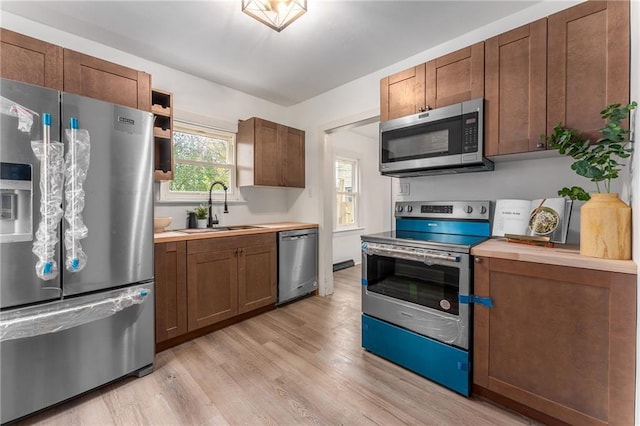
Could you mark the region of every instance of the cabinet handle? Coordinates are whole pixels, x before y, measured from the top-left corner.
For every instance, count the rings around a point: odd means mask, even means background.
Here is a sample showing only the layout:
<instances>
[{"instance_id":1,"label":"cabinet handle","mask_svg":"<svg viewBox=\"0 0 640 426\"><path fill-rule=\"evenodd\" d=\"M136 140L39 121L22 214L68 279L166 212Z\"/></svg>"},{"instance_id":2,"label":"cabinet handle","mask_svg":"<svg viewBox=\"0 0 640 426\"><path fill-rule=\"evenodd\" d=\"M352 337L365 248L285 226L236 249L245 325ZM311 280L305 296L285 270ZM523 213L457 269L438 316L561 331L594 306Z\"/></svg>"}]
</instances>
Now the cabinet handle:
<instances>
[{"instance_id":1,"label":"cabinet handle","mask_svg":"<svg viewBox=\"0 0 640 426\"><path fill-rule=\"evenodd\" d=\"M478 257L475 257L474 260L475 263L481 263L482 261L482 259Z\"/></svg>"},{"instance_id":2,"label":"cabinet handle","mask_svg":"<svg viewBox=\"0 0 640 426\"><path fill-rule=\"evenodd\" d=\"M536 148L540 149L544 148L544 143L540 142L539 142L536 144Z\"/></svg>"}]
</instances>

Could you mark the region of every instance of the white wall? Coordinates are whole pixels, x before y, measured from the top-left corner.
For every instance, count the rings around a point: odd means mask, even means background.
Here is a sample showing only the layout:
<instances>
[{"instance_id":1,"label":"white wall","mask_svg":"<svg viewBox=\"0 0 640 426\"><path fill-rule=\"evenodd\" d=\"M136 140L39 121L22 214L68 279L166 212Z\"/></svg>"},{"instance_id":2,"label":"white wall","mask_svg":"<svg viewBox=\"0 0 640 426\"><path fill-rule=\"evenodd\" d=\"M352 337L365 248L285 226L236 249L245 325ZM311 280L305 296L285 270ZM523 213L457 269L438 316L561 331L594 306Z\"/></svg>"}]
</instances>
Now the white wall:
<instances>
[{"instance_id":1,"label":"white wall","mask_svg":"<svg viewBox=\"0 0 640 426\"><path fill-rule=\"evenodd\" d=\"M381 176L378 170L378 140L368 138L347 130L343 130L330 134L334 162L337 155L358 160L360 168L359 173L360 185L359 216L358 221L360 227L356 230L333 232L333 264L344 261L352 260L357 264L361 263L360 235L378 233L389 229L391 222L391 178ZM332 212L335 212L335 197L332 196Z\"/></svg>"},{"instance_id":2,"label":"white wall","mask_svg":"<svg viewBox=\"0 0 640 426\"><path fill-rule=\"evenodd\" d=\"M633 246L632 251L634 260L638 266L638 284L637 288L640 288L640 142L637 140L640 135L640 112L636 110L634 123L632 122L634 133L632 136L635 141L635 148L636 152L633 154L631 171L632 183L628 191L631 195L632 219L632 223L633 237L632 242ZM640 102L640 30L637 24L631 26L631 99ZM636 345L636 402L635 406L636 412L636 424L640 424L640 315L636 315L637 328ZM631 3L631 22L636 23L640 22L640 1L634 0ZM637 295L640 302L640 290ZM639 302L636 306L640 306Z\"/></svg>"},{"instance_id":3,"label":"white wall","mask_svg":"<svg viewBox=\"0 0 640 426\"><path fill-rule=\"evenodd\" d=\"M201 122L236 133L238 120L256 116L296 127L294 123L289 122L289 110L281 106L164 66L38 23L4 11L1 15L0 25L5 28L67 48L152 74L152 87L172 92L174 97L174 117ZM250 188L241 190L241 195L245 202L229 204L229 214L223 216L221 205L217 203L214 209L223 224L248 224L290 220L294 202L301 191L293 189ZM184 228L186 221L186 210L200 203L156 203L155 216L170 216L174 218L168 229ZM159 184L155 184L155 191L157 197ZM202 202L207 201L204 196Z\"/></svg>"}]
</instances>

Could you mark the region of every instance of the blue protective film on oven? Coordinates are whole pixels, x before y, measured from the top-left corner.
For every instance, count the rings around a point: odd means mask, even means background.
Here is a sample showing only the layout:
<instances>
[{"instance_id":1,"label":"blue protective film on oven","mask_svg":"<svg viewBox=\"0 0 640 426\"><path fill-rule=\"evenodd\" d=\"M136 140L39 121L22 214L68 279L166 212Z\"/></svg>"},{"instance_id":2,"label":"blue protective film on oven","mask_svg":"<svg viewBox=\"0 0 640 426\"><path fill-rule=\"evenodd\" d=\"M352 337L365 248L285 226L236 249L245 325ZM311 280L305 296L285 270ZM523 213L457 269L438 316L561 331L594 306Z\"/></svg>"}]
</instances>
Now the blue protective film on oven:
<instances>
[{"instance_id":1,"label":"blue protective film on oven","mask_svg":"<svg viewBox=\"0 0 640 426\"><path fill-rule=\"evenodd\" d=\"M470 395L471 374L470 369L471 356L469 352L443 343L391 324L363 314L362 318L362 347L368 351L378 355L459 393L466 396Z\"/></svg>"},{"instance_id":2,"label":"blue protective film on oven","mask_svg":"<svg viewBox=\"0 0 640 426\"><path fill-rule=\"evenodd\" d=\"M455 235L485 236L486 237L490 236L490 223L486 221L460 221L438 220L416 219L396 219L396 231L411 231Z\"/></svg>"},{"instance_id":3,"label":"blue protective film on oven","mask_svg":"<svg viewBox=\"0 0 640 426\"><path fill-rule=\"evenodd\" d=\"M484 297L472 295L459 295L458 297L459 303L466 304L472 303L475 304L479 304L490 308L493 307L492 299L489 297Z\"/></svg>"},{"instance_id":4,"label":"blue protective film on oven","mask_svg":"<svg viewBox=\"0 0 640 426\"><path fill-rule=\"evenodd\" d=\"M362 278L361 281L362 286L367 286L368 284L368 280L364 278Z\"/></svg>"},{"instance_id":5,"label":"blue protective film on oven","mask_svg":"<svg viewBox=\"0 0 640 426\"><path fill-rule=\"evenodd\" d=\"M411 240L429 242L434 242L444 244L449 244L467 246L471 247L487 239L487 237L481 236L465 235L443 234L423 232L400 230L395 230L394 238Z\"/></svg>"}]
</instances>

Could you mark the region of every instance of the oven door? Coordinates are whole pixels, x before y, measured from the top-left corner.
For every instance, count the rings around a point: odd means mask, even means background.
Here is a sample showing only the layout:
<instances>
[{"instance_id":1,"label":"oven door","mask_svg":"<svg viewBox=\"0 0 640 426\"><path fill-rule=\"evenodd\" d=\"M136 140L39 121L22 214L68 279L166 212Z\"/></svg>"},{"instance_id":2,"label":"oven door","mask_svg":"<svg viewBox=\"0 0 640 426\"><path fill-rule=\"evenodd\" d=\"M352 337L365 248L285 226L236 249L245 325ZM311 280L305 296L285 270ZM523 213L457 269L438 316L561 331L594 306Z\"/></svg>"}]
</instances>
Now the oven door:
<instances>
[{"instance_id":1,"label":"oven door","mask_svg":"<svg viewBox=\"0 0 640 426\"><path fill-rule=\"evenodd\" d=\"M470 267L468 254L370 242L362 242L362 307L363 313L445 343L467 350L469 346L469 305L459 302L459 295L469 295L470 287Z\"/></svg>"}]
</instances>

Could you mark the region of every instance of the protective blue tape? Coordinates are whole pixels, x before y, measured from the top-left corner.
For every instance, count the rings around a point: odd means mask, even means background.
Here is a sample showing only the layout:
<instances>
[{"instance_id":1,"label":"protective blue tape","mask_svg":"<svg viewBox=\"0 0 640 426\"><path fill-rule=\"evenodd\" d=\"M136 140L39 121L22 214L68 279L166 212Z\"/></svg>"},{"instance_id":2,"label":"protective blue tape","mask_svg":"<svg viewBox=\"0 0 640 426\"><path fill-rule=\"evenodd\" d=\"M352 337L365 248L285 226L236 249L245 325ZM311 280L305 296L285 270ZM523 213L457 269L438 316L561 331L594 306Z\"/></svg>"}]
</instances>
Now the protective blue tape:
<instances>
[{"instance_id":1,"label":"protective blue tape","mask_svg":"<svg viewBox=\"0 0 640 426\"><path fill-rule=\"evenodd\" d=\"M43 269L43 273L44 275L48 275L52 273L53 269L53 265L52 262L47 262L46 264L45 262Z\"/></svg>"},{"instance_id":2,"label":"protective blue tape","mask_svg":"<svg viewBox=\"0 0 640 426\"><path fill-rule=\"evenodd\" d=\"M459 298L459 303L465 304L469 304L471 303L475 304L479 304L490 308L494 306L490 297L483 297L472 295L459 295L458 300Z\"/></svg>"},{"instance_id":3,"label":"protective blue tape","mask_svg":"<svg viewBox=\"0 0 640 426\"><path fill-rule=\"evenodd\" d=\"M362 286L367 286L368 284L368 283L367 279L363 278L362 277L361 282Z\"/></svg>"}]
</instances>

